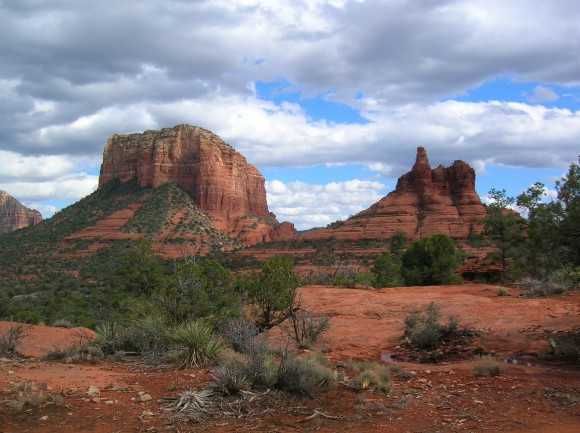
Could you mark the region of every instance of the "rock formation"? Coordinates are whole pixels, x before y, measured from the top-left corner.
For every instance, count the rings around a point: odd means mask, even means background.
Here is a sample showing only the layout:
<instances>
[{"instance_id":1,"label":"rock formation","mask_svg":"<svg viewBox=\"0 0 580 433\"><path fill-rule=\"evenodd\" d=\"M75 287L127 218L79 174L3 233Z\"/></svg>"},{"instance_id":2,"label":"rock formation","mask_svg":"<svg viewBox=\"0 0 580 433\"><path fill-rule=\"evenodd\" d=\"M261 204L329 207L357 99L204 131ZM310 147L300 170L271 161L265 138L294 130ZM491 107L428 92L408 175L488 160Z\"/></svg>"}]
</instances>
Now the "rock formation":
<instances>
[{"instance_id":1,"label":"rock formation","mask_svg":"<svg viewBox=\"0 0 580 433\"><path fill-rule=\"evenodd\" d=\"M244 157L212 132L201 128L188 125L179 125L175 127L135 134L123 135L115 134L108 140L104 152L99 182L100 187L115 179L123 183L136 179L142 188L157 188L168 182L174 182L191 195L198 207L209 215L215 227L231 236L238 238L245 244L253 244L287 237L289 231L294 233L294 227L280 226L273 215L268 211L264 178L254 166L248 163Z\"/></svg>"},{"instance_id":2,"label":"rock formation","mask_svg":"<svg viewBox=\"0 0 580 433\"><path fill-rule=\"evenodd\" d=\"M24 206L14 198L4 191L0 191L0 234L11 232L19 229L40 223L42 220L42 215L36 210L30 209Z\"/></svg>"},{"instance_id":3,"label":"rock formation","mask_svg":"<svg viewBox=\"0 0 580 433\"><path fill-rule=\"evenodd\" d=\"M400 177L395 190L369 208L330 229L317 229L304 234L305 239L333 238L347 240L370 239L388 239L398 232L402 232L410 239L420 238L434 234L444 234L459 240L466 239L472 234L480 233L482 229L482 220L487 212L475 190L475 171L464 161L456 161L449 167L439 166L432 170L425 149L418 147L416 161L411 171Z\"/></svg>"}]
</instances>

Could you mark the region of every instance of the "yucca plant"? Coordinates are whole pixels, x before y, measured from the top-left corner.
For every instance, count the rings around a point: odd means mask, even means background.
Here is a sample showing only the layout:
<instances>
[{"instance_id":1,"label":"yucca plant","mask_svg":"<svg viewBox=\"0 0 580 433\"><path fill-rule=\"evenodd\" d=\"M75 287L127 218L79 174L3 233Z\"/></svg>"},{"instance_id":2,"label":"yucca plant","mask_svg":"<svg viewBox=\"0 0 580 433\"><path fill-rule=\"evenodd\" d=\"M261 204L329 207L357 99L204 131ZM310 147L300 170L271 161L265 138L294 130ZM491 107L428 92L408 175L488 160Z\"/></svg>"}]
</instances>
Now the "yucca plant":
<instances>
[{"instance_id":1,"label":"yucca plant","mask_svg":"<svg viewBox=\"0 0 580 433\"><path fill-rule=\"evenodd\" d=\"M198 320L184 323L173 330L172 342L182 349L179 357L182 368L191 368L195 367L200 368L208 365L215 361L224 347L222 340L214 334L213 330L207 323Z\"/></svg>"}]
</instances>

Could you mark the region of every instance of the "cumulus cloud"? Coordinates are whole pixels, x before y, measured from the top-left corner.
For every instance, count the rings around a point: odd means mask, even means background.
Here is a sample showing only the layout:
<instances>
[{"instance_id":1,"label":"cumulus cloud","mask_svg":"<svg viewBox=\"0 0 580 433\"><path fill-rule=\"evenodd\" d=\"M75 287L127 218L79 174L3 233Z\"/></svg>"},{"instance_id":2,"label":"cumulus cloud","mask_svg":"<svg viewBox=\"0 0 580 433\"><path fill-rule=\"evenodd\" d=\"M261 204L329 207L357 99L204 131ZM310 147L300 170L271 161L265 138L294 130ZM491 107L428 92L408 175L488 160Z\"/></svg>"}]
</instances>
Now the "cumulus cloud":
<instances>
[{"instance_id":1,"label":"cumulus cloud","mask_svg":"<svg viewBox=\"0 0 580 433\"><path fill-rule=\"evenodd\" d=\"M536 86L532 92L526 96L528 101L534 103L538 103L553 102L559 99L559 94L555 92L555 91L548 87L542 86Z\"/></svg>"},{"instance_id":2,"label":"cumulus cloud","mask_svg":"<svg viewBox=\"0 0 580 433\"><path fill-rule=\"evenodd\" d=\"M52 205L41 202L35 201L26 201L22 204L31 209L34 209L39 211L45 220L46 219L52 217L60 209L56 206Z\"/></svg>"},{"instance_id":3,"label":"cumulus cloud","mask_svg":"<svg viewBox=\"0 0 580 433\"><path fill-rule=\"evenodd\" d=\"M189 2L178 0L148 0L139 2L3 0L0 9L0 148L9 163L0 167L0 184L31 197L76 197L95 183L95 177L80 175L79 158L98 159L107 136L117 132L133 132L187 122L213 129L257 164L275 166L358 163L383 176L397 176L411 164L417 144L426 146L434 163L460 158L473 162L479 171L490 163L524 166L563 166L576 156L580 134L580 112L534 105L492 101L475 103L448 100L487 80L507 72L515 79L541 83L528 98L532 104L554 101L553 85L572 87L580 85L580 63L569 53L580 52L580 5L577 1L537 2L532 9L527 2L438 0L398 1L368 0L204 0ZM257 97L256 81L289 81L290 87L306 96L320 96L351 105L367 120L367 124L345 124L312 120L299 104L267 102ZM55 187L63 180L61 191Z\"/></svg>"},{"instance_id":4,"label":"cumulus cloud","mask_svg":"<svg viewBox=\"0 0 580 433\"><path fill-rule=\"evenodd\" d=\"M17 198L28 202L52 199L77 200L93 192L96 188L98 184L98 177L81 173L55 178L55 180L34 182L22 182L0 183L0 189L5 191Z\"/></svg>"},{"instance_id":5,"label":"cumulus cloud","mask_svg":"<svg viewBox=\"0 0 580 433\"><path fill-rule=\"evenodd\" d=\"M63 175L69 172L73 169L74 165L73 161L64 156L53 155L51 156L26 156L13 152L0 150L0 182L16 179L20 181L27 180L38 180L49 179Z\"/></svg>"},{"instance_id":6,"label":"cumulus cloud","mask_svg":"<svg viewBox=\"0 0 580 433\"><path fill-rule=\"evenodd\" d=\"M367 164L372 171L395 177L408 168L413 160L415 146L422 145L428 148L433 163L448 163L459 157L473 163L481 171L490 163L534 167L566 166L575 157L580 136L580 111L509 102L470 102L448 101L426 105L412 104L394 108L383 108L363 113L370 121L365 124L337 124L324 121L313 122L295 103L278 105L252 97L232 96L213 96L202 100L182 100L177 102L140 104L121 109L109 108L66 124L49 127L38 132L38 140L63 144L84 143L89 146L91 137L97 135L106 136L115 132L130 132L187 122L208 127L234 145L254 163L270 166L287 166L354 163ZM102 150L104 139L95 143L95 152Z\"/></svg>"},{"instance_id":7,"label":"cumulus cloud","mask_svg":"<svg viewBox=\"0 0 580 433\"><path fill-rule=\"evenodd\" d=\"M306 229L319 226L324 226L337 220L341 220L359 212L380 199L385 191L385 185L378 182L354 179L348 181L323 184L313 184L296 181L285 183L279 180L267 181L266 186L268 197L269 207L277 216L279 220L288 220L293 222L298 229Z\"/></svg>"}]
</instances>

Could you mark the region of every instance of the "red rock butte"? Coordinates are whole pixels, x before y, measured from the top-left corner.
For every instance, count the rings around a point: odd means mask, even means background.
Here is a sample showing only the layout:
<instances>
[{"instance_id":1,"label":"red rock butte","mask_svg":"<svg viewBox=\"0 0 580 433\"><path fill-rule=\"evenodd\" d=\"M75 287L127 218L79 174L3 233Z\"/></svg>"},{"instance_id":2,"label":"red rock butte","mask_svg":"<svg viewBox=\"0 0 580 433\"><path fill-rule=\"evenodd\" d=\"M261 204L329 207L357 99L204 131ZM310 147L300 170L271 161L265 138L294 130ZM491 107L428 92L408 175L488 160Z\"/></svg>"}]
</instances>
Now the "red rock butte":
<instances>
[{"instance_id":1,"label":"red rock butte","mask_svg":"<svg viewBox=\"0 0 580 433\"><path fill-rule=\"evenodd\" d=\"M21 204L21 203L4 191L0 191L0 234L7 233L23 228L40 223L42 220L42 215L36 210L30 209Z\"/></svg>"},{"instance_id":2,"label":"red rock butte","mask_svg":"<svg viewBox=\"0 0 580 433\"><path fill-rule=\"evenodd\" d=\"M416 160L412 170L399 178L395 190L365 210L332 228L318 229L307 232L303 235L303 239L318 239L333 238L341 240L376 239L389 239L398 232L403 232L410 240L437 234L444 234L458 240L467 239L470 234L479 234L482 230L482 221L486 213L486 209L475 190L475 172L467 163L458 160L448 167L439 166L431 169L426 150L418 146Z\"/></svg>"},{"instance_id":3,"label":"red rock butte","mask_svg":"<svg viewBox=\"0 0 580 433\"><path fill-rule=\"evenodd\" d=\"M288 223L278 224L274 215L268 211L264 176L239 153L210 131L192 125L179 125L171 128L124 135L116 134L109 138L104 151L99 182L99 187L115 179L124 182L136 179L142 188L156 188L168 182L174 182L191 195L198 207L209 215L216 228L236 237L246 244L251 244L290 237L294 234L294 227Z\"/></svg>"}]
</instances>

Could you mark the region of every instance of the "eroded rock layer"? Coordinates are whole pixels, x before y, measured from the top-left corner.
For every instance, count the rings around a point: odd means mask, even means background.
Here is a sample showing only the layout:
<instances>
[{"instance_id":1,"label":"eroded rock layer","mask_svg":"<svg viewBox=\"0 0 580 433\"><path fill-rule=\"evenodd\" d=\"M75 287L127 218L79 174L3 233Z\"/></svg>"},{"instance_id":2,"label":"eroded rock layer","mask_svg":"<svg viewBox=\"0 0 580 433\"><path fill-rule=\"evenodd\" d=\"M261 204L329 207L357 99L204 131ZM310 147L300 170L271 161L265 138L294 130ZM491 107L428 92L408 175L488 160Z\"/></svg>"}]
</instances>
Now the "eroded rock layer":
<instances>
[{"instance_id":1,"label":"eroded rock layer","mask_svg":"<svg viewBox=\"0 0 580 433\"><path fill-rule=\"evenodd\" d=\"M439 166L432 170L424 147L418 147L416 161L411 171L400 177L395 190L367 209L332 228L313 230L304 234L303 239L322 239L333 238L341 240L380 239L388 239L398 232L402 232L410 239L422 238L434 234L444 234L456 239L466 239L472 234L479 234L482 229L482 221L486 213L486 209L475 190L475 171L464 161L456 161L449 167Z\"/></svg>"},{"instance_id":2,"label":"eroded rock layer","mask_svg":"<svg viewBox=\"0 0 580 433\"><path fill-rule=\"evenodd\" d=\"M41 213L36 210L30 209L24 206L13 197L4 191L0 191L0 234L7 233L26 227L40 223L42 219Z\"/></svg>"},{"instance_id":3,"label":"eroded rock layer","mask_svg":"<svg viewBox=\"0 0 580 433\"><path fill-rule=\"evenodd\" d=\"M99 182L100 187L116 179L124 183L136 179L142 188L157 188L169 182L175 183L190 194L198 208L209 215L215 228L237 238L247 245L288 237L288 231L294 233L293 227L278 224L274 215L269 212L266 199L265 181L259 171L240 154L216 135L205 129L188 125L179 125L175 127L135 134L123 135L115 134L108 140L104 153Z\"/></svg>"}]
</instances>

